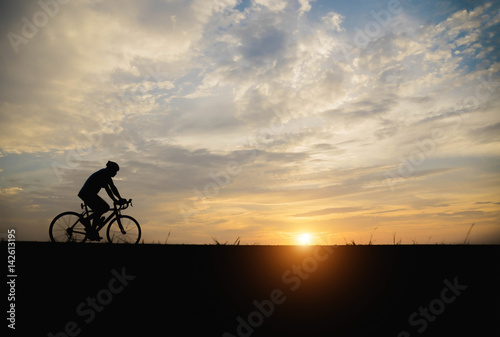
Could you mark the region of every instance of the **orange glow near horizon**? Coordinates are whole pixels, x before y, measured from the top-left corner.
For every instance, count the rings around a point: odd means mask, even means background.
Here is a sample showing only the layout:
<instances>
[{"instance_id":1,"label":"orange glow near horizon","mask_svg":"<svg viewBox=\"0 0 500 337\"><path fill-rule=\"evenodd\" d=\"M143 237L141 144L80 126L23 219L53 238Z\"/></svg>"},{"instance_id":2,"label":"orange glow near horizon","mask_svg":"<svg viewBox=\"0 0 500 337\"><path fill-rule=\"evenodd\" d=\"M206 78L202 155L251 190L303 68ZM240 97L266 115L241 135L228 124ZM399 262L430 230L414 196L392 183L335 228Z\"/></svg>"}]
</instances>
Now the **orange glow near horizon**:
<instances>
[{"instance_id":1,"label":"orange glow near horizon","mask_svg":"<svg viewBox=\"0 0 500 337\"><path fill-rule=\"evenodd\" d=\"M312 242L313 237L312 236L310 233L303 233L298 236L297 239L301 246L302 245L310 245Z\"/></svg>"}]
</instances>

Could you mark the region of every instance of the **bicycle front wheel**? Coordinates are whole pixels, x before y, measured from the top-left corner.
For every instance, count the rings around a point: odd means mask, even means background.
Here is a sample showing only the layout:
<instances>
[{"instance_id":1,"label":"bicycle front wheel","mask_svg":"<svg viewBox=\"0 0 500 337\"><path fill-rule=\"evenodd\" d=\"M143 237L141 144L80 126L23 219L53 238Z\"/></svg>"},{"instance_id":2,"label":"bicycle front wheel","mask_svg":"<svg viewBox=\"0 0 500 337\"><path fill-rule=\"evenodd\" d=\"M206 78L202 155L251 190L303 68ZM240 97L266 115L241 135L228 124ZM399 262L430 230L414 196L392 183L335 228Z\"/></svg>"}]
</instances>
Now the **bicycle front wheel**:
<instances>
[{"instance_id":1,"label":"bicycle front wheel","mask_svg":"<svg viewBox=\"0 0 500 337\"><path fill-rule=\"evenodd\" d=\"M125 215L121 215L113 220L112 221L107 228L107 236L108 242L113 243L123 243L136 244L139 242L141 235L141 229L138 222L130 216Z\"/></svg>"},{"instance_id":2,"label":"bicycle front wheel","mask_svg":"<svg viewBox=\"0 0 500 337\"><path fill-rule=\"evenodd\" d=\"M70 242L83 243L87 240L85 227L80 220L80 214L74 212L68 211L60 214L54 218L50 225L49 230L49 235L52 242Z\"/></svg>"}]
</instances>

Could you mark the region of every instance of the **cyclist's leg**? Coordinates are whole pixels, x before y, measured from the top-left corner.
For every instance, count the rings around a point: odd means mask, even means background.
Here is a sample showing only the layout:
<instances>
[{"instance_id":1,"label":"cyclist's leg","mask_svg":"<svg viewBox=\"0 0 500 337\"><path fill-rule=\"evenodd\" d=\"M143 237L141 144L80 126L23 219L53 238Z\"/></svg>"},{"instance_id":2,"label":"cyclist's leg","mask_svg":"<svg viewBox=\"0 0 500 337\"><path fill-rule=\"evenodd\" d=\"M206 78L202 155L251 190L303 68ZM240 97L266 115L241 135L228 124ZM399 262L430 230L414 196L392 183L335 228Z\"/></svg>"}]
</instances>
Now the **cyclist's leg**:
<instances>
[{"instance_id":1,"label":"cyclist's leg","mask_svg":"<svg viewBox=\"0 0 500 337\"><path fill-rule=\"evenodd\" d=\"M100 197L97 195L85 199L87 204L92 210L94 212L92 218L93 218L93 222L92 229L96 229L99 224L100 224L100 217L110 209L108 204Z\"/></svg>"},{"instance_id":2,"label":"cyclist's leg","mask_svg":"<svg viewBox=\"0 0 500 337\"><path fill-rule=\"evenodd\" d=\"M82 218L82 222L86 229L90 229L91 227L91 221L93 218L93 214L90 215L86 214L86 217ZM89 206L89 199L91 198L85 197L87 196L78 195L87 206Z\"/></svg>"}]
</instances>

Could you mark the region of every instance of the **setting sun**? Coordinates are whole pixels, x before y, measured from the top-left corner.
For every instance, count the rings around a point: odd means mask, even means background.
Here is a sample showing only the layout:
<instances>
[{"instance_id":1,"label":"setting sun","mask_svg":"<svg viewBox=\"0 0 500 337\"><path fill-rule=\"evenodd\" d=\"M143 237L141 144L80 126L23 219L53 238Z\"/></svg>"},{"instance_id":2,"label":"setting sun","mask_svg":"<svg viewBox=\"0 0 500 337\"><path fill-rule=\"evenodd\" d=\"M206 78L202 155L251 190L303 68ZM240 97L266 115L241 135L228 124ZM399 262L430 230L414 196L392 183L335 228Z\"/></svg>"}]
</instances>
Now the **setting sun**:
<instances>
[{"instance_id":1,"label":"setting sun","mask_svg":"<svg viewBox=\"0 0 500 337\"><path fill-rule=\"evenodd\" d=\"M298 240L301 245L307 245L311 244L312 237L311 234L307 233L305 233L298 236Z\"/></svg>"}]
</instances>

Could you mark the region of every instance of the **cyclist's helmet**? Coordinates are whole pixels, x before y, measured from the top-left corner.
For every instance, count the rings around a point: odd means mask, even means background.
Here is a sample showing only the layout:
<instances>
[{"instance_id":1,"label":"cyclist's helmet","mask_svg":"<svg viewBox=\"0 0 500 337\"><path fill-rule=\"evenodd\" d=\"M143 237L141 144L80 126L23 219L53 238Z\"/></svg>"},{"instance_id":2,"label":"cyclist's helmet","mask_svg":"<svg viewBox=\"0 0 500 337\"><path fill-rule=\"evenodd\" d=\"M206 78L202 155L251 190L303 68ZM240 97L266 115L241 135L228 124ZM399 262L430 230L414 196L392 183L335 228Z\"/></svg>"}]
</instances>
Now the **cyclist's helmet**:
<instances>
[{"instance_id":1,"label":"cyclist's helmet","mask_svg":"<svg viewBox=\"0 0 500 337\"><path fill-rule=\"evenodd\" d=\"M118 172L119 170L119 166L116 162L110 161L108 161L106 165L107 168L114 171Z\"/></svg>"}]
</instances>

